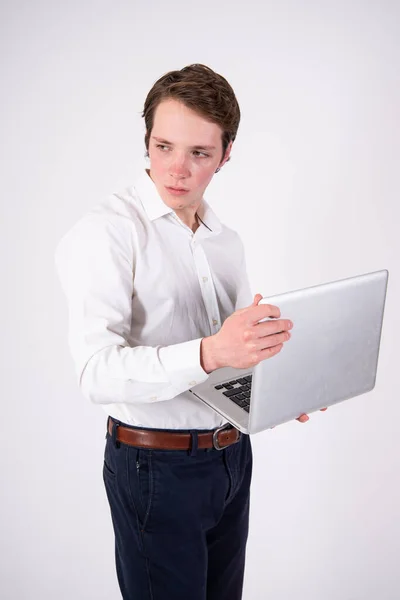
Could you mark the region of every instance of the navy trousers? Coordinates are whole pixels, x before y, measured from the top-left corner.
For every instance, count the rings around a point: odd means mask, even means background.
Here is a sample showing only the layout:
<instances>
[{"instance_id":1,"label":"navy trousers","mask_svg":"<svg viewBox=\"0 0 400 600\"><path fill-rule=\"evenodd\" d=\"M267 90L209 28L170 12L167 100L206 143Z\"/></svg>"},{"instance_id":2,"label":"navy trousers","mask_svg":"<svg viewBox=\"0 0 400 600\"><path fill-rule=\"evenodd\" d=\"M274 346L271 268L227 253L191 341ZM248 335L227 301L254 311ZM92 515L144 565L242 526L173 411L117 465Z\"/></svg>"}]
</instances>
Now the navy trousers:
<instances>
[{"instance_id":1,"label":"navy trousers","mask_svg":"<svg viewBox=\"0 0 400 600\"><path fill-rule=\"evenodd\" d=\"M123 600L240 600L242 596L246 544L248 535L250 485L252 472L252 450L249 436L243 434L238 442L222 450L210 449L196 450L196 442L192 451L140 449L120 443L107 432L104 460L103 476L114 528L116 569Z\"/></svg>"}]
</instances>

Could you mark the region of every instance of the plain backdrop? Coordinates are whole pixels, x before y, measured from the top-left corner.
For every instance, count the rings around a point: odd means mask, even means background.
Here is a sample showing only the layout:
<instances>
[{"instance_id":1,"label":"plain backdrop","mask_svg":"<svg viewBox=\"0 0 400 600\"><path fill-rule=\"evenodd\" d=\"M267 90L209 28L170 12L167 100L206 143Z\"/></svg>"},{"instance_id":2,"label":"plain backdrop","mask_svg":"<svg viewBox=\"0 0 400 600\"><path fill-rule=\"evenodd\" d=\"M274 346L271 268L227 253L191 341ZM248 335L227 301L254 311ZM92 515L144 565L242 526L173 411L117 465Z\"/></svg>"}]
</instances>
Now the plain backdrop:
<instances>
[{"instance_id":1,"label":"plain backdrop","mask_svg":"<svg viewBox=\"0 0 400 600\"><path fill-rule=\"evenodd\" d=\"M5 600L112 600L120 597L115 574L112 524L101 477L106 413L80 396L67 343L67 310L54 267L54 250L59 239L93 204L131 184L144 167L144 125L140 115L147 91L163 73L198 61L226 76L236 92L243 113L231 161L213 179L205 196L223 222L240 232L245 245L252 290L266 296L383 268L390 274L376 390L312 416L307 424L292 422L252 437L255 460L244 600L397 600L400 596L400 462L398 378L399 303L400 27L400 3L386 0L226 2L140 1L1 1L1 282L2 348L0 597Z\"/></svg>"}]
</instances>

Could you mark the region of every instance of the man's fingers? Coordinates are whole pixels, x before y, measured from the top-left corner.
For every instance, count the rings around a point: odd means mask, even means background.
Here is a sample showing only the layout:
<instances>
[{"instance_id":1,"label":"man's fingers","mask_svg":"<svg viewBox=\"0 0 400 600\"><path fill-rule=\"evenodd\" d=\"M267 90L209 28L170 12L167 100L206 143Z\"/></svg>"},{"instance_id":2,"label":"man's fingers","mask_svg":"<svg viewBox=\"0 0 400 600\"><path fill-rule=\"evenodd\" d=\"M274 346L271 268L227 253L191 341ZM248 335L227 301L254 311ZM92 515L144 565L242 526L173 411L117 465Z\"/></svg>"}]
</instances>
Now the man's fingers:
<instances>
[{"instance_id":1,"label":"man's fingers","mask_svg":"<svg viewBox=\"0 0 400 600\"><path fill-rule=\"evenodd\" d=\"M295 420L297 420L302 423L304 423L308 421L309 420L309 416L305 414L302 415ZM327 409L327 407L320 409L320 411L326 411Z\"/></svg>"},{"instance_id":2,"label":"man's fingers","mask_svg":"<svg viewBox=\"0 0 400 600\"><path fill-rule=\"evenodd\" d=\"M253 298L253 302L250 306L237 310L235 314L240 314L244 312L250 312L250 319L253 324L257 323L263 319L274 318L278 318L281 316L280 309L276 306L268 304L259 304L263 297L261 294L257 293Z\"/></svg>"},{"instance_id":3,"label":"man's fingers","mask_svg":"<svg viewBox=\"0 0 400 600\"><path fill-rule=\"evenodd\" d=\"M255 336L261 340L265 341L271 336L275 336L282 333L285 334L289 333L293 326L293 324L291 321L284 319L278 319L260 323L256 325L254 330ZM286 341L286 337L284 340L278 340L281 341Z\"/></svg>"},{"instance_id":4,"label":"man's fingers","mask_svg":"<svg viewBox=\"0 0 400 600\"><path fill-rule=\"evenodd\" d=\"M276 306L267 304L253 304L248 309L249 315L249 319L254 325L263 319L274 318L279 318L281 315L280 309Z\"/></svg>"},{"instance_id":5,"label":"man's fingers","mask_svg":"<svg viewBox=\"0 0 400 600\"><path fill-rule=\"evenodd\" d=\"M255 294L252 304L244 308L238 309L235 314L249 313L249 319L252 324L258 323L260 320L270 318L279 318L281 313L279 308L275 306L267 304L259 304L263 297L261 294Z\"/></svg>"},{"instance_id":6,"label":"man's fingers","mask_svg":"<svg viewBox=\"0 0 400 600\"><path fill-rule=\"evenodd\" d=\"M252 304L246 307L239 309L236 312L235 310L235 314L240 314L244 312L246 312L250 309L256 306L258 306L259 303L263 297L261 294L256 294L254 297L253 302Z\"/></svg>"},{"instance_id":7,"label":"man's fingers","mask_svg":"<svg viewBox=\"0 0 400 600\"><path fill-rule=\"evenodd\" d=\"M308 421L309 419L308 415L304 414L303 414L296 419L297 420L302 423L304 423Z\"/></svg>"},{"instance_id":8,"label":"man's fingers","mask_svg":"<svg viewBox=\"0 0 400 600\"><path fill-rule=\"evenodd\" d=\"M279 346L281 346L285 343L290 339L290 333L286 331L283 332L279 326L277 334L270 334L258 338L253 340L254 349L257 351L261 351Z\"/></svg>"},{"instance_id":9,"label":"man's fingers","mask_svg":"<svg viewBox=\"0 0 400 600\"><path fill-rule=\"evenodd\" d=\"M301 414L296 420L302 423L304 423L308 421L309 420L309 416L306 414ZM327 407L319 410L323 411L327 410ZM271 429L273 428L272 426Z\"/></svg>"}]
</instances>

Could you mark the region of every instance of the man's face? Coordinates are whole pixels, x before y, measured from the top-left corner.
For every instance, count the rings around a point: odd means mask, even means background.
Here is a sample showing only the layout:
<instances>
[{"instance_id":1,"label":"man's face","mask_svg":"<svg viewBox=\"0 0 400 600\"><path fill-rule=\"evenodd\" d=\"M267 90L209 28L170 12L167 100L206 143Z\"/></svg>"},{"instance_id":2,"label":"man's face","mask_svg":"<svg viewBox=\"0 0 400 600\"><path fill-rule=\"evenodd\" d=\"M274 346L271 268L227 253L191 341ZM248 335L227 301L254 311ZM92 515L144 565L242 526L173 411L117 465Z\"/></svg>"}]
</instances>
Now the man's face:
<instances>
[{"instance_id":1,"label":"man's face","mask_svg":"<svg viewBox=\"0 0 400 600\"><path fill-rule=\"evenodd\" d=\"M149 142L150 174L164 203L174 210L184 210L189 207L196 208L202 199L203 193L211 180L217 167L226 162L230 152L231 143L222 162L222 151L221 128L217 125L208 121L178 101L169 98L160 103L155 112L154 123Z\"/></svg>"}]
</instances>

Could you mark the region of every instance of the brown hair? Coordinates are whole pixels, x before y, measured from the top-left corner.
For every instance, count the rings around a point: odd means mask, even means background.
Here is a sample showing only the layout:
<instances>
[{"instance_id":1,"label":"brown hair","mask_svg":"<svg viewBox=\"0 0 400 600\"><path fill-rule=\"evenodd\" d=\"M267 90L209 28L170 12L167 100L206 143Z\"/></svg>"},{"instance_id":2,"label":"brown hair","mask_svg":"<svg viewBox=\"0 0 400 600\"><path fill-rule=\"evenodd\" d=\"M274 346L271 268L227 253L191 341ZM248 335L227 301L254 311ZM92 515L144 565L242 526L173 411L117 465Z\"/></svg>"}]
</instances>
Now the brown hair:
<instances>
[{"instance_id":1,"label":"brown hair","mask_svg":"<svg viewBox=\"0 0 400 600\"><path fill-rule=\"evenodd\" d=\"M222 137L223 157L230 142L235 140L240 120L240 109L234 91L225 78L203 64L193 64L178 70L170 71L157 80L147 95L142 116L145 120L146 131L145 140L146 150L148 154L149 141L154 122L154 117L156 109L163 100L170 98L176 99L205 118L221 127L222 131Z\"/></svg>"}]
</instances>

